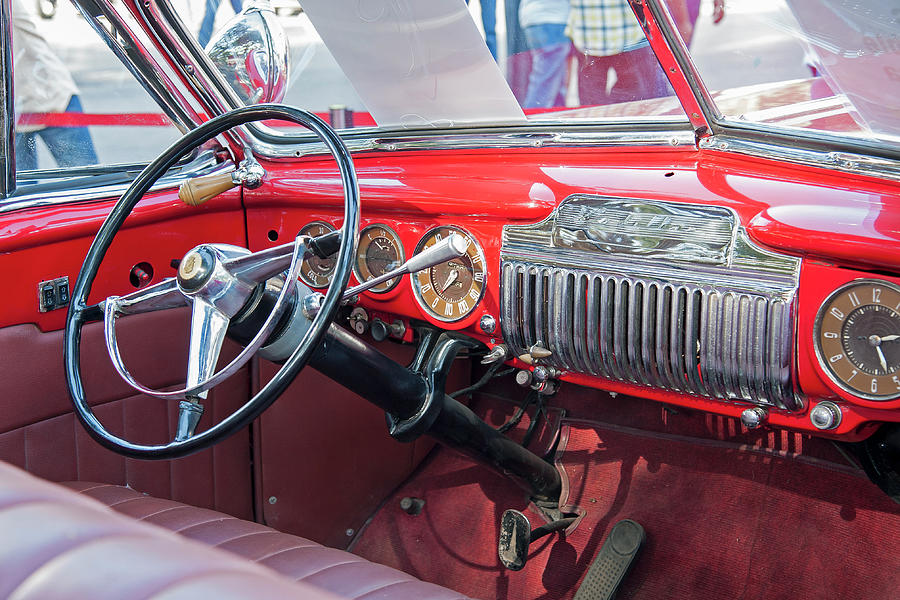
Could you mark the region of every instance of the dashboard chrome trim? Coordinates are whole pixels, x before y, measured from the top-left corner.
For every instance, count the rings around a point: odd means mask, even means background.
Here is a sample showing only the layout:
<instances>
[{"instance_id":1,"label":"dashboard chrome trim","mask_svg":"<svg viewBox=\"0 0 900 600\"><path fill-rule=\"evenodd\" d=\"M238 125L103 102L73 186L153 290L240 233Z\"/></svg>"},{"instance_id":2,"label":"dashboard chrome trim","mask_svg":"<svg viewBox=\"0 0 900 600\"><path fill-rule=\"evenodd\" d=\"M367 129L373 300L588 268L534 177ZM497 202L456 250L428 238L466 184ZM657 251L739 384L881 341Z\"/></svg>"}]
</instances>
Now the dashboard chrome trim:
<instances>
[{"instance_id":1,"label":"dashboard chrome trim","mask_svg":"<svg viewBox=\"0 0 900 600\"><path fill-rule=\"evenodd\" d=\"M795 393L792 369L796 299L801 259L770 252L754 245L731 210L721 207L575 194L565 199L548 218L537 224L504 226L501 253L501 331L515 355L541 340L553 353L547 363L560 369L713 398L774 406L789 410L800 410L804 401ZM697 219L704 219L695 249L687 242L688 225L696 229ZM596 244L598 234L613 236L614 244ZM585 216L581 223L572 214Z\"/></svg>"},{"instance_id":2,"label":"dashboard chrome trim","mask_svg":"<svg viewBox=\"0 0 900 600\"><path fill-rule=\"evenodd\" d=\"M469 132L449 132L427 135L415 135L408 132L400 132L395 135L372 128L364 130L350 130L354 135L341 134L345 143L352 153L428 150L565 147L627 146L695 147L694 133L687 130L638 130L634 131L612 130L566 131L550 129L535 124L524 131L517 127L517 132L499 133ZM327 154L327 150L323 144L313 141L288 144L268 144L261 142L254 144L255 154L273 159L307 157ZM366 137L355 137L364 133Z\"/></svg>"},{"instance_id":3,"label":"dashboard chrome trim","mask_svg":"<svg viewBox=\"0 0 900 600\"><path fill-rule=\"evenodd\" d=\"M900 182L900 161L849 152L829 150L815 150L747 140L724 135L717 135L700 140L699 149L727 152L788 162L800 165L811 165L848 173L881 178Z\"/></svg>"}]
</instances>

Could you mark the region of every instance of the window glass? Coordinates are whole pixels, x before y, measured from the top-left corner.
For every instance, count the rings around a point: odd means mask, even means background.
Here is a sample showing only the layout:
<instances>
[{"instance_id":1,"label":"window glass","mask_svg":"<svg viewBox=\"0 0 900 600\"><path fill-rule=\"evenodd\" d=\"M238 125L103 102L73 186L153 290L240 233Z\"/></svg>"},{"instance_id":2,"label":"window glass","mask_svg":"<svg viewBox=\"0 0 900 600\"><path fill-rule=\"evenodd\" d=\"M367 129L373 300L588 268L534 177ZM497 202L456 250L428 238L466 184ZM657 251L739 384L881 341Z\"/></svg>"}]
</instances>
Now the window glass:
<instances>
[{"instance_id":1,"label":"window glass","mask_svg":"<svg viewBox=\"0 0 900 600\"><path fill-rule=\"evenodd\" d=\"M692 57L719 110L726 119L900 142L900 8L895 0L862 0L851 2L836 0L730 0L726 2L702 3L690 48Z\"/></svg>"},{"instance_id":2,"label":"window glass","mask_svg":"<svg viewBox=\"0 0 900 600\"><path fill-rule=\"evenodd\" d=\"M16 155L17 171L38 170L79 166L147 162L181 134L69 2L42 2L40 17L32 0L12 0L12 20L16 122Z\"/></svg>"},{"instance_id":3,"label":"window glass","mask_svg":"<svg viewBox=\"0 0 900 600\"><path fill-rule=\"evenodd\" d=\"M341 106L351 110L341 117L356 126L377 125L392 127L451 126L478 123L535 120L684 119L684 115L626 0L472 0L466 4L457 0L398 3L343 3L330 0L278 0L271 5L288 37L291 53L289 80L284 102L324 115ZM240 1L192 0L172 3L188 28L202 45L215 44L218 34L243 6Z\"/></svg>"}]
</instances>

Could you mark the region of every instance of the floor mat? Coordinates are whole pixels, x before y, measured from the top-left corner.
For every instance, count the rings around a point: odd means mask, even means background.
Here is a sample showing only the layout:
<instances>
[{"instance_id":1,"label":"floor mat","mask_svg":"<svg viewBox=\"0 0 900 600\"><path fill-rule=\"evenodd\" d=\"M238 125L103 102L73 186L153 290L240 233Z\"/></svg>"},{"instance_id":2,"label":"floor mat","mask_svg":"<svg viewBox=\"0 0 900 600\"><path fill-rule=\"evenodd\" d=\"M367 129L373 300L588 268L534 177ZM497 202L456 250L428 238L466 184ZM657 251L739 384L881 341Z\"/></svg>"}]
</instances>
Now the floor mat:
<instances>
[{"instance_id":1,"label":"floor mat","mask_svg":"<svg viewBox=\"0 0 900 600\"><path fill-rule=\"evenodd\" d=\"M814 463L757 452L745 445L639 430L623 426L582 421L566 421L562 462L568 482L569 501L585 512L574 531L538 540L523 571L509 572L501 568L496 554L499 519L508 507L525 511L534 526L544 523L517 490L501 478L446 449L438 449L417 475L397 492L374 517L353 548L357 554L481 599L536 599L571 598L613 524L624 518L636 519L647 531L647 541L618 598L646 599L679 598L790 599L900 599L900 508L853 468L821 460ZM425 499L424 512L412 517L400 509L400 499L407 496Z\"/></svg>"}]
</instances>

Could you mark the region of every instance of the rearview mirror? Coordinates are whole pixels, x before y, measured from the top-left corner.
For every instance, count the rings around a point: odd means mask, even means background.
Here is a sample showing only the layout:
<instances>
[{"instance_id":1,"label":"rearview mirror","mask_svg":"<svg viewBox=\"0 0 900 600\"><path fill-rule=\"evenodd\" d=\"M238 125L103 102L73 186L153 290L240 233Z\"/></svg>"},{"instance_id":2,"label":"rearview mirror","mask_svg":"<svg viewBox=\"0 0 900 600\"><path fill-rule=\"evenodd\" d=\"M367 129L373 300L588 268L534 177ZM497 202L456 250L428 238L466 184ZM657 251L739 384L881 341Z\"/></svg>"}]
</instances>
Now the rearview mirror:
<instances>
[{"instance_id":1,"label":"rearview mirror","mask_svg":"<svg viewBox=\"0 0 900 600\"><path fill-rule=\"evenodd\" d=\"M206 51L211 60L240 99L247 105L268 102L280 102L285 94L288 77L290 49L287 38L268 0L254 0L212 37Z\"/></svg>"}]
</instances>

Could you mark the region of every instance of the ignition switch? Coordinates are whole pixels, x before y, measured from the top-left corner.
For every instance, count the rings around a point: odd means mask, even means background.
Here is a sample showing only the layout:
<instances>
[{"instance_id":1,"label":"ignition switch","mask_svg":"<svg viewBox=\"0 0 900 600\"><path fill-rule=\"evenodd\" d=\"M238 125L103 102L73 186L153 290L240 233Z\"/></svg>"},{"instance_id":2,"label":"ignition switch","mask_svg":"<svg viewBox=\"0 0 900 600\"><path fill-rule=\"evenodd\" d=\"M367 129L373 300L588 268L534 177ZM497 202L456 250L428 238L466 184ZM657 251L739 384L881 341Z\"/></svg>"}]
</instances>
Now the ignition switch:
<instances>
[{"instance_id":1,"label":"ignition switch","mask_svg":"<svg viewBox=\"0 0 900 600\"><path fill-rule=\"evenodd\" d=\"M354 331L359 335L365 334L369 327L369 320L367 312L362 307L355 307L349 315L349 323Z\"/></svg>"}]
</instances>

